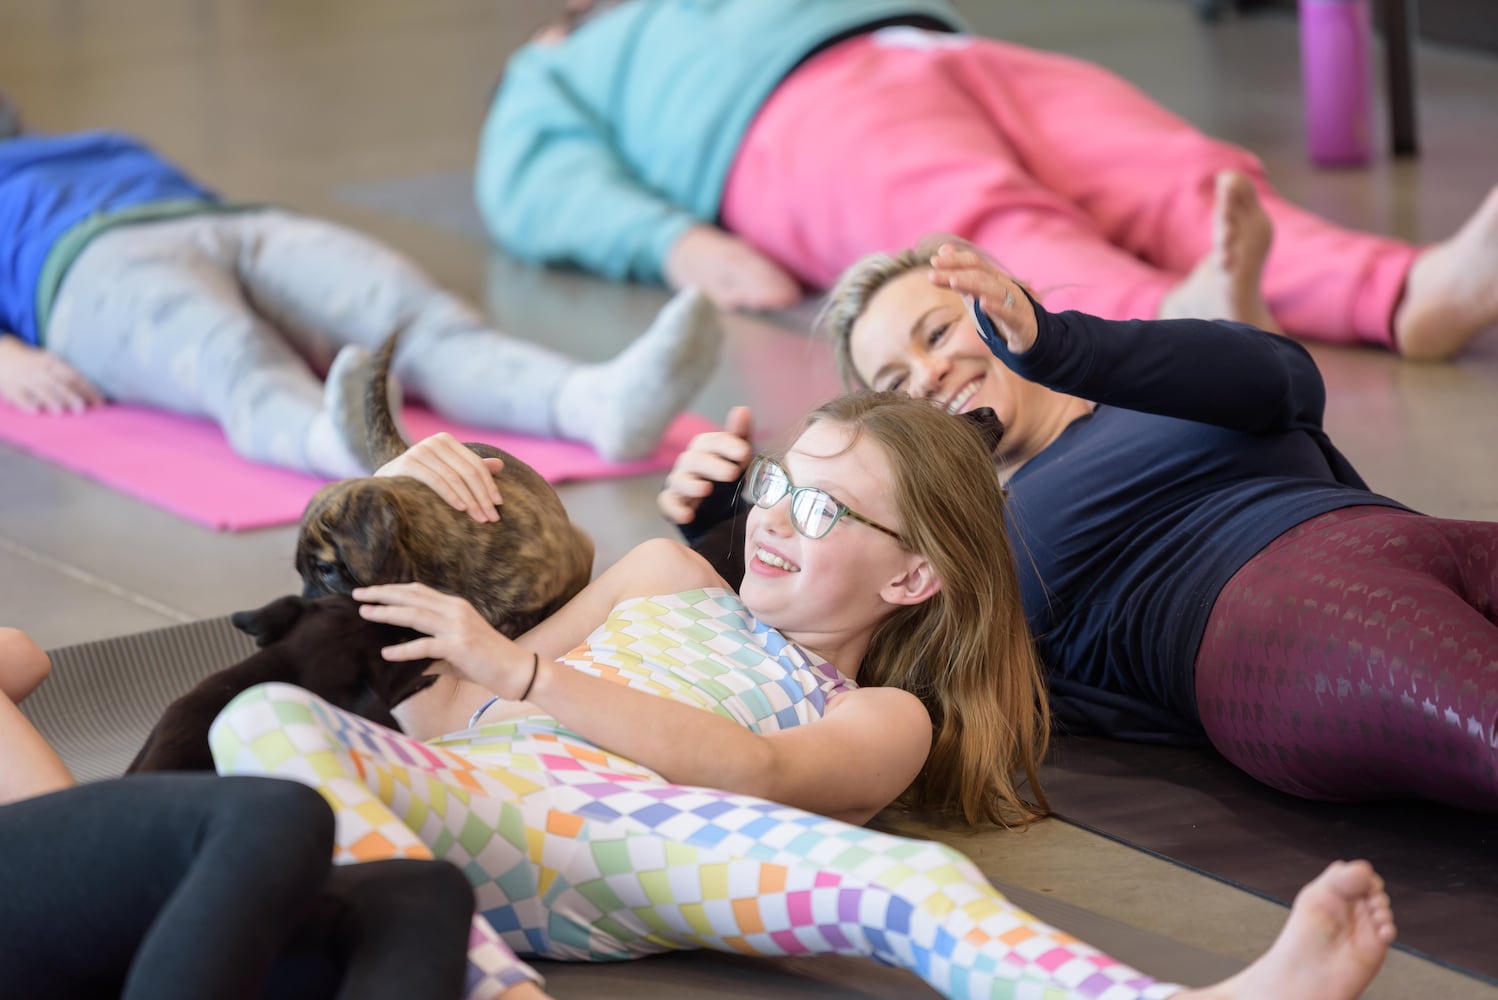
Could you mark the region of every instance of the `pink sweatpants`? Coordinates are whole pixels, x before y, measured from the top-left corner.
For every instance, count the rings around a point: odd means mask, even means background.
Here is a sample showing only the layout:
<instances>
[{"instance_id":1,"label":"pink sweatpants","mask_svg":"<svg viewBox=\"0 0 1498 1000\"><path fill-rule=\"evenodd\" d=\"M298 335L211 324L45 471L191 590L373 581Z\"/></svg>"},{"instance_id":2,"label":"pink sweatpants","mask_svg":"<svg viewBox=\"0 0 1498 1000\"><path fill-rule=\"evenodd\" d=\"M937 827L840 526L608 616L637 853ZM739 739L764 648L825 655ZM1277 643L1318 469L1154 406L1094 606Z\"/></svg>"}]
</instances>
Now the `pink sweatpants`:
<instances>
[{"instance_id":1,"label":"pink sweatpants","mask_svg":"<svg viewBox=\"0 0 1498 1000\"><path fill-rule=\"evenodd\" d=\"M1391 320L1416 250L1405 243L1339 228L1292 205L1269 188L1259 160L1240 148L1210 139L1114 74L1079 60L995 41L904 30L857 37L820 53L792 73L770 97L749 129L725 188L722 222L815 287L828 287L846 267L868 252L901 250L933 231L971 238L1039 292L1050 309L1076 309L1111 319L1155 317L1163 295L1210 249L1212 204L1217 172L1230 167L1251 176L1275 225L1275 242L1264 273L1264 291L1274 316L1292 334L1330 342L1392 344Z\"/></svg>"}]
</instances>

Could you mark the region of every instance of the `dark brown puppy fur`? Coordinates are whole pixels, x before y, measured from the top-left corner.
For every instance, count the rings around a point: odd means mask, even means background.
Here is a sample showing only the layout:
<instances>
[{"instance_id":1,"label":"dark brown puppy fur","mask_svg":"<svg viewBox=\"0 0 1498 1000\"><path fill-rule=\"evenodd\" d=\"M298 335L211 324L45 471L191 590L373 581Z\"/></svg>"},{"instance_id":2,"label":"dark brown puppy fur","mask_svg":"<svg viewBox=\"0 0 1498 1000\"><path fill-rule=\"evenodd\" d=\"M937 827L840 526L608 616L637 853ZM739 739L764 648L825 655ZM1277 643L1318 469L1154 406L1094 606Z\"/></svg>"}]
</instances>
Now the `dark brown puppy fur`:
<instances>
[{"instance_id":1,"label":"dark brown puppy fur","mask_svg":"<svg viewBox=\"0 0 1498 1000\"><path fill-rule=\"evenodd\" d=\"M166 709L127 771L214 770L208 743L208 730L219 712L237 695L255 684L278 681L301 686L332 704L399 731L390 709L434 682L437 676L423 673L432 661L388 662L381 657L381 648L420 637L409 629L363 620L354 599L339 595L310 600L295 596L282 597L260 609L233 614L233 624L256 639L260 649L245 660L207 677Z\"/></svg>"},{"instance_id":2,"label":"dark brown puppy fur","mask_svg":"<svg viewBox=\"0 0 1498 1000\"><path fill-rule=\"evenodd\" d=\"M511 638L524 632L562 606L589 582L594 552L590 538L572 524L554 488L519 458L487 444L466 445L481 456L503 458L504 470L495 477L503 499L498 523L480 523L450 506L430 488L410 477L364 477L328 484L312 498L302 518L296 553L296 567L304 582L304 596L351 592L357 586L416 581L468 599L491 624ZM393 337L380 350L366 401L370 467L378 468L408 448L390 412L386 381L396 342Z\"/></svg>"}]
</instances>

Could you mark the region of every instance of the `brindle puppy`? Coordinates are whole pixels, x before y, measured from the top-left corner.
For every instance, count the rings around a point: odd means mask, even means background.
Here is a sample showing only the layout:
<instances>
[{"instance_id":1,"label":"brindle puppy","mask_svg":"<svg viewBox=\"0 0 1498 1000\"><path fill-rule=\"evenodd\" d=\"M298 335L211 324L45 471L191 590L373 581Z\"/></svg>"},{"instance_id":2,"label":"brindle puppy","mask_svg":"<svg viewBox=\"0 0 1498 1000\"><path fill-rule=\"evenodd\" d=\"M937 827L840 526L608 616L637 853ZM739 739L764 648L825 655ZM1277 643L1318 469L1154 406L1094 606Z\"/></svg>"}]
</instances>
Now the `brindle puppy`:
<instances>
[{"instance_id":1,"label":"brindle puppy","mask_svg":"<svg viewBox=\"0 0 1498 1000\"><path fill-rule=\"evenodd\" d=\"M583 588L590 578L594 551L590 538L571 523L555 489L521 459L490 445L469 443L479 456L503 458L504 470L495 477L503 498L499 522L479 523L449 505L427 486L411 477L364 477L329 484L313 497L302 517L295 564L304 582L304 596L351 592L357 586L416 581L465 598L499 631L513 638L543 620ZM380 350L366 398L366 421L373 469L401 454L408 447L391 414L386 382L396 342L393 336Z\"/></svg>"},{"instance_id":2,"label":"brindle puppy","mask_svg":"<svg viewBox=\"0 0 1498 1000\"><path fill-rule=\"evenodd\" d=\"M334 705L399 731L390 709L436 681L436 675L423 672L433 661L385 662L380 649L420 636L409 629L363 620L353 599L340 595L308 600L295 596L282 597L257 610L234 613L232 623L257 640L260 649L241 662L210 675L167 708L127 771L214 770L207 734L216 716L237 694L258 683L280 681L301 686Z\"/></svg>"}]
</instances>

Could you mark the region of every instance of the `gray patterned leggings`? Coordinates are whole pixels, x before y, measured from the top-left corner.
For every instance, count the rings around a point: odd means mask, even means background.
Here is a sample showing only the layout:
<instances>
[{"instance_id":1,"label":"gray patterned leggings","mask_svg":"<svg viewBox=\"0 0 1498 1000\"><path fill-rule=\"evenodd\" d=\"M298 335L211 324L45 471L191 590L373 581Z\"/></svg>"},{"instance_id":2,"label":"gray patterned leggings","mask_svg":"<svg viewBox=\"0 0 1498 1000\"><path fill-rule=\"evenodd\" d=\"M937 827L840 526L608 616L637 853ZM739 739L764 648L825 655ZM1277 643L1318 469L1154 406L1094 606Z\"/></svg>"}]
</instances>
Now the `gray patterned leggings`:
<instances>
[{"instance_id":1,"label":"gray patterned leggings","mask_svg":"<svg viewBox=\"0 0 1498 1000\"><path fill-rule=\"evenodd\" d=\"M404 330L397 373L406 389L452 419L505 430L541 434L552 433L552 400L574 361L542 347L501 335L463 301L438 287L408 259L367 236L325 221L269 209L238 212L211 212L168 220L119 226L95 238L73 263L57 295L45 344L113 399L214 419L237 452L250 459L310 471L303 450L310 426L325 406L321 374L340 348L351 343L373 350L395 330Z\"/></svg>"}]
</instances>

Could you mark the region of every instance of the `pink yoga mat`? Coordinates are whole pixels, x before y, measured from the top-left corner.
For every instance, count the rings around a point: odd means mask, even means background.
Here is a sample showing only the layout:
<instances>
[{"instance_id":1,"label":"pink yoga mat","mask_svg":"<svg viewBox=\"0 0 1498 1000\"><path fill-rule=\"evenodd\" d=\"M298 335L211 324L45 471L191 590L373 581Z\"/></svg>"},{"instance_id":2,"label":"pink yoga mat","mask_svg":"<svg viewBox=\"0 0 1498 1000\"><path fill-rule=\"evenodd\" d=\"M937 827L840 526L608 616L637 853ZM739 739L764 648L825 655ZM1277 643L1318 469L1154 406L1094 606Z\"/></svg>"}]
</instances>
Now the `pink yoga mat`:
<instances>
[{"instance_id":1,"label":"pink yoga mat","mask_svg":"<svg viewBox=\"0 0 1498 1000\"><path fill-rule=\"evenodd\" d=\"M0 404L0 440L158 507L216 529L234 531L296 523L310 497L326 481L316 477L252 463L233 453L216 423L130 406L110 405L75 415L31 416ZM691 437L715 426L700 415L686 414L676 419L653 457L626 463L610 463L580 444L474 428L449 422L418 406L406 406L402 419L413 441L445 429L461 440L491 443L521 457L551 482L623 476L667 469Z\"/></svg>"}]
</instances>

